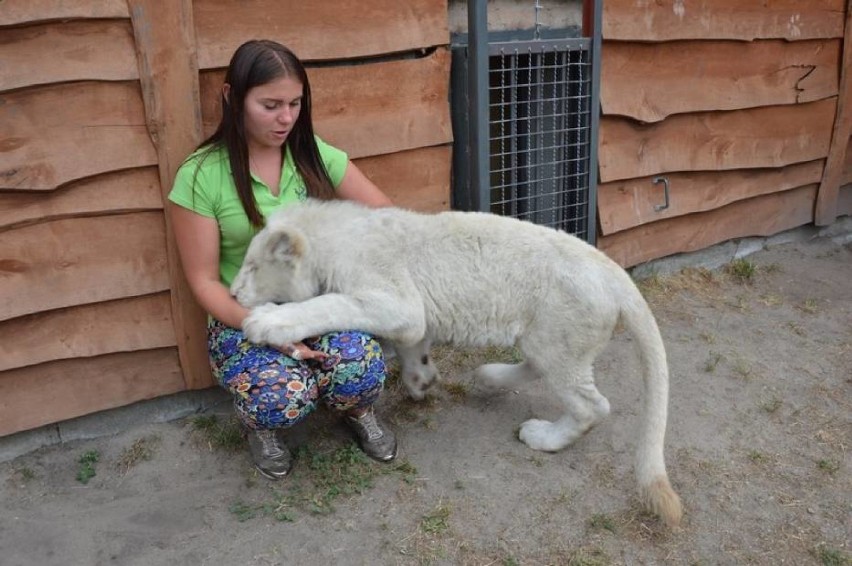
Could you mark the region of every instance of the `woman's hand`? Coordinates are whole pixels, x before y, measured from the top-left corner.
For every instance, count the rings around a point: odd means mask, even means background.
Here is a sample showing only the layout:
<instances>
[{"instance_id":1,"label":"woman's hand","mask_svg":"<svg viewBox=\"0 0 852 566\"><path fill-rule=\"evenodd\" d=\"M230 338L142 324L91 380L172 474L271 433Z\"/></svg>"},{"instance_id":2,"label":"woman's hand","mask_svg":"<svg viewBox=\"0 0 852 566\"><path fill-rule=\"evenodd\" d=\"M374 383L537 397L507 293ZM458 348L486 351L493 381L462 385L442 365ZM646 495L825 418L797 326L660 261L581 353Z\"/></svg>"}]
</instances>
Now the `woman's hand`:
<instances>
[{"instance_id":1,"label":"woman's hand","mask_svg":"<svg viewBox=\"0 0 852 566\"><path fill-rule=\"evenodd\" d=\"M328 358L328 354L311 349L301 341L296 343L288 343L277 347L278 350L287 355L297 360L317 360L321 361Z\"/></svg>"}]
</instances>

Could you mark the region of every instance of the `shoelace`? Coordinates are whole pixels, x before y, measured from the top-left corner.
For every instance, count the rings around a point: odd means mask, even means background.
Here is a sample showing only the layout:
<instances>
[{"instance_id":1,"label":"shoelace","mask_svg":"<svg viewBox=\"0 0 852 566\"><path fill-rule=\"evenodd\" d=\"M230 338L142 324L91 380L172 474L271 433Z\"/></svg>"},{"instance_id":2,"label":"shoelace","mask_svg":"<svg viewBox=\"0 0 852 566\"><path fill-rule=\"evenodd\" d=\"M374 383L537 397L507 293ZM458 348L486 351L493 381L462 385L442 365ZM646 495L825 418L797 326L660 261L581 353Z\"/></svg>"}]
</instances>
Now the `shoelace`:
<instances>
[{"instance_id":1,"label":"shoelace","mask_svg":"<svg viewBox=\"0 0 852 566\"><path fill-rule=\"evenodd\" d=\"M357 420L367 432L368 438L371 441L377 440L383 436L383 432L379 426L373 412L368 412Z\"/></svg>"},{"instance_id":2,"label":"shoelace","mask_svg":"<svg viewBox=\"0 0 852 566\"><path fill-rule=\"evenodd\" d=\"M277 442L275 431L271 430L258 430L256 433L261 442L263 451L268 457L275 457L281 454L283 452L278 445Z\"/></svg>"}]
</instances>

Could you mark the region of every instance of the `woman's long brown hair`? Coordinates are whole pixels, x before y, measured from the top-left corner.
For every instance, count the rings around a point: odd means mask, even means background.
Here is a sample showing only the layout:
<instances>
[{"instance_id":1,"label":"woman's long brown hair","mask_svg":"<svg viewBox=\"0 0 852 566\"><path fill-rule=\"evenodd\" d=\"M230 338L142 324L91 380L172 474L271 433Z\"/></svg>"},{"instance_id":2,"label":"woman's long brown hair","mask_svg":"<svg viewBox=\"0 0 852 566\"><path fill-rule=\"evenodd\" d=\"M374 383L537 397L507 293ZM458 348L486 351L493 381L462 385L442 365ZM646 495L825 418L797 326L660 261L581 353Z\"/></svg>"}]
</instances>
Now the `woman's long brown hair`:
<instances>
[{"instance_id":1,"label":"woman's long brown hair","mask_svg":"<svg viewBox=\"0 0 852 566\"><path fill-rule=\"evenodd\" d=\"M230 87L227 98L223 93L221 98L222 118L215 132L198 146L208 148L208 152L222 146L227 149L232 173L240 201L252 225L259 229L265 222L257 206L251 186L249 154L244 125L245 97L250 89L283 77L291 77L304 85L300 114L281 149L283 162L285 151L289 147L296 169L305 183L308 196L321 199L332 199L335 195L334 188L320 157L314 134L311 113L311 91L305 67L292 51L277 42L266 40L251 40L241 45L233 54L224 80Z\"/></svg>"}]
</instances>

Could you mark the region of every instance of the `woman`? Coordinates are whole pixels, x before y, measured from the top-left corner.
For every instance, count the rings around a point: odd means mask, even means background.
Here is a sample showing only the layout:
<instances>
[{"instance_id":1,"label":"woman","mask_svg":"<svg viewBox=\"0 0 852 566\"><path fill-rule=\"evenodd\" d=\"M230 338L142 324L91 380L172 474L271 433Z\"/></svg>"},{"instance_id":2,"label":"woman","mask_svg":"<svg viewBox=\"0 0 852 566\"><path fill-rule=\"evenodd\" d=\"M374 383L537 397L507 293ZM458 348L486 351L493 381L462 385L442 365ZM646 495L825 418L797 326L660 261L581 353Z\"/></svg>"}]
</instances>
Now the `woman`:
<instances>
[{"instance_id":1,"label":"woman","mask_svg":"<svg viewBox=\"0 0 852 566\"><path fill-rule=\"evenodd\" d=\"M274 348L249 343L239 330L248 312L231 297L228 289L242 262L250 239L273 210L311 197L351 199L375 207L392 205L389 199L350 162L346 154L315 137L311 117L311 92L304 66L290 50L275 42L252 40L240 46L231 58L222 90L222 119L216 131L182 164L169 197L169 212L186 279L199 303L209 313L208 344L212 370L217 382L234 396L235 410L247 434L250 451L257 469L270 480L284 477L292 466L292 457L280 432L302 420L322 401L343 415L366 454L380 461L391 461L398 453L395 435L378 421L372 408L381 391L386 373L381 349L373 337L350 329Z\"/></svg>"}]
</instances>

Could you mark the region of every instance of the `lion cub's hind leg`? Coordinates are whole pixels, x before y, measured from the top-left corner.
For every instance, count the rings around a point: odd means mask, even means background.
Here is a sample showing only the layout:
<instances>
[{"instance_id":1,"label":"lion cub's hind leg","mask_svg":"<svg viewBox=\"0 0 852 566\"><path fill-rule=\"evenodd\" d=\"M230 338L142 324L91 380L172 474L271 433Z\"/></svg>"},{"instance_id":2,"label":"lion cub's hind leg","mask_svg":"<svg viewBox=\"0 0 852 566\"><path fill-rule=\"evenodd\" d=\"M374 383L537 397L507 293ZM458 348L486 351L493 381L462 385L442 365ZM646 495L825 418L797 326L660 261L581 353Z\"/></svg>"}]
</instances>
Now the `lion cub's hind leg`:
<instances>
[{"instance_id":1,"label":"lion cub's hind leg","mask_svg":"<svg viewBox=\"0 0 852 566\"><path fill-rule=\"evenodd\" d=\"M563 416L554 422L538 419L526 420L520 427L519 438L531 448L543 451L558 451L568 446L610 413L610 403L597 389L593 381L592 367L590 363L564 361L559 373L540 371L564 404L566 411Z\"/></svg>"},{"instance_id":2,"label":"lion cub's hind leg","mask_svg":"<svg viewBox=\"0 0 852 566\"><path fill-rule=\"evenodd\" d=\"M479 366L474 372L474 379L476 383L489 390L495 390L501 388L512 388L522 383L540 377L534 367L527 361L517 364L504 364L500 363L486 364Z\"/></svg>"}]
</instances>

